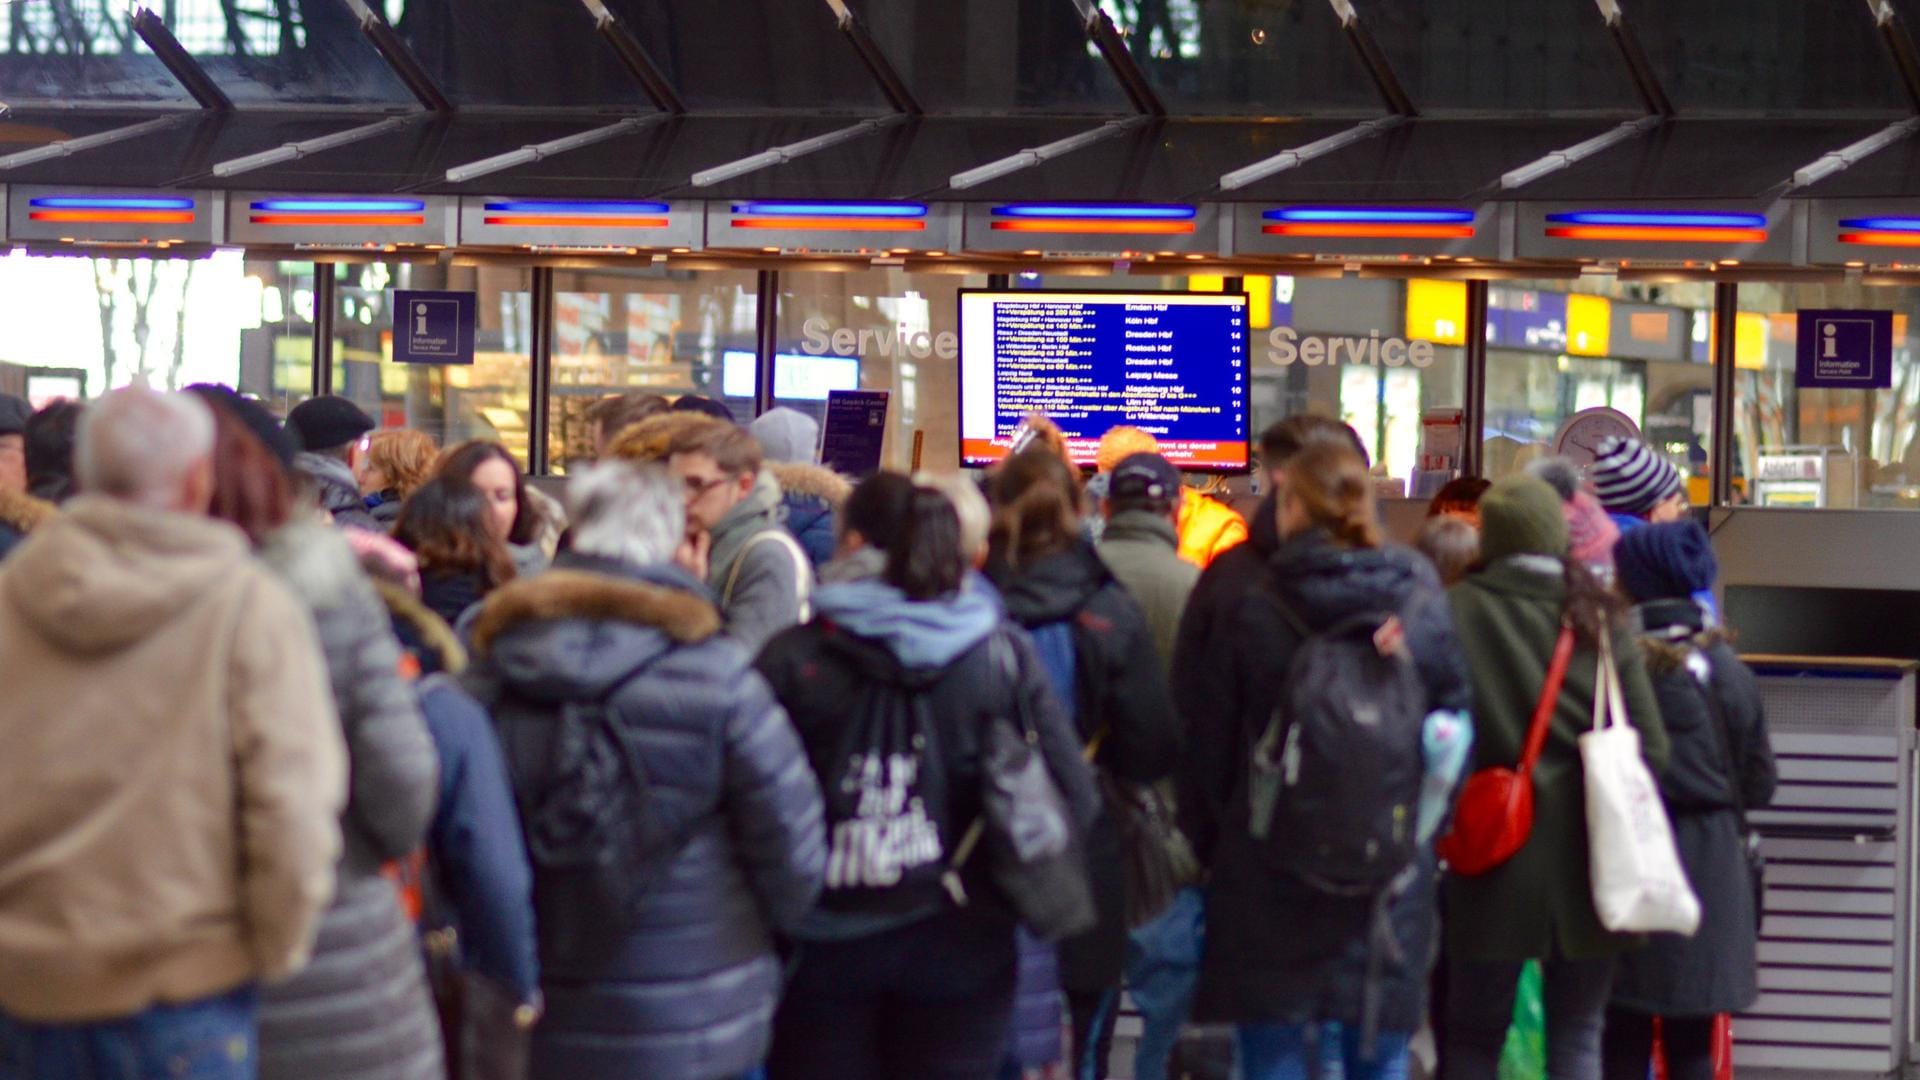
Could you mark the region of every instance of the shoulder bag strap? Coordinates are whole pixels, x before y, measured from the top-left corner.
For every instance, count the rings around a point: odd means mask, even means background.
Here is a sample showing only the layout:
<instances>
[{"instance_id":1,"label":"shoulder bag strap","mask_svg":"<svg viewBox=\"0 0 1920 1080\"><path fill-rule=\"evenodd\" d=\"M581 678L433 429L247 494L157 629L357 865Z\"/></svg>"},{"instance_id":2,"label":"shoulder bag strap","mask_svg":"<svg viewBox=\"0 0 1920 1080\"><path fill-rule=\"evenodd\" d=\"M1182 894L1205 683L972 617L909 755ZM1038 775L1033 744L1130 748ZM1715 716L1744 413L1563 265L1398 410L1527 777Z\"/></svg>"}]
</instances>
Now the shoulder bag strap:
<instances>
[{"instance_id":1,"label":"shoulder bag strap","mask_svg":"<svg viewBox=\"0 0 1920 1080\"><path fill-rule=\"evenodd\" d=\"M722 609L730 604L747 554L768 539L783 546L796 563L795 588L801 623L810 621L811 565L803 549L781 526L761 532L749 539L743 547L729 570L728 577L721 598Z\"/></svg>"},{"instance_id":2,"label":"shoulder bag strap","mask_svg":"<svg viewBox=\"0 0 1920 1080\"><path fill-rule=\"evenodd\" d=\"M1563 621L1539 697L1534 711L1517 771L1522 776L1530 775L1541 754L1574 649L1574 633L1571 625Z\"/></svg>"}]
</instances>

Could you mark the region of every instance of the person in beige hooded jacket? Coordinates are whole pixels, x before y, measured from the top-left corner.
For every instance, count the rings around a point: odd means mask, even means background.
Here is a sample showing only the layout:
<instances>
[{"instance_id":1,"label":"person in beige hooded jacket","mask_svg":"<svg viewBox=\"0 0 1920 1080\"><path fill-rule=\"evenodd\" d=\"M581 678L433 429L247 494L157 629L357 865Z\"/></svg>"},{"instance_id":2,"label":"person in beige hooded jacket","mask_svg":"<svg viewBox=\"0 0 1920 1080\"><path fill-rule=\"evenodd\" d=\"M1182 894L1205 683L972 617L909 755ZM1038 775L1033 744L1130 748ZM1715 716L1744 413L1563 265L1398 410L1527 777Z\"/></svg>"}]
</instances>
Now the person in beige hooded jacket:
<instances>
[{"instance_id":1,"label":"person in beige hooded jacket","mask_svg":"<svg viewBox=\"0 0 1920 1080\"><path fill-rule=\"evenodd\" d=\"M315 924L333 889L346 784L343 742L310 617L269 571L252 560L241 531L203 516L211 494L212 419L198 400L125 389L100 400L81 423L78 471L83 495L20 546L0 572L0 747L0 1005L0 1076L44 1076L93 1055L85 1076L144 1076L186 1065L197 1076L251 1076L254 1062L253 986L298 969L309 955Z\"/></svg>"}]
</instances>

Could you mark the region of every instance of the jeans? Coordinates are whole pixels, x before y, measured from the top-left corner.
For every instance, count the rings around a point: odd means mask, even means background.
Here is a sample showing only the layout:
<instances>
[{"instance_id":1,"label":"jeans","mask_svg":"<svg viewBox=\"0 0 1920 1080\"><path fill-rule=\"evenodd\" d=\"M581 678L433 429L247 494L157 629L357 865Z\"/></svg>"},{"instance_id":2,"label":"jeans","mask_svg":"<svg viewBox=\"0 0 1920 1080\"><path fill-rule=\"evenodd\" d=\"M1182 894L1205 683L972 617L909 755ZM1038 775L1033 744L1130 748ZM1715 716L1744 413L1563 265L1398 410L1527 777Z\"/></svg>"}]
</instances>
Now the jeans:
<instances>
[{"instance_id":1,"label":"jeans","mask_svg":"<svg viewBox=\"0 0 1920 1080\"><path fill-rule=\"evenodd\" d=\"M1130 932L1126 976L1132 999L1142 1015L1143 1031L1136 1050L1135 1077L1139 1080L1164 1080L1175 1044L1190 1013L1197 984L1204 941L1205 894L1195 887L1178 891L1171 908L1156 920Z\"/></svg>"},{"instance_id":2,"label":"jeans","mask_svg":"<svg viewBox=\"0 0 1920 1080\"><path fill-rule=\"evenodd\" d=\"M21 1022L0 1014L0 1080L149 1080L160 1076L174 1080L254 1080L258 1064L257 1041L258 993L248 985L224 995L182 1005L157 1006L127 1018L83 1024L44 1024Z\"/></svg>"},{"instance_id":3,"label":"jeans","mask_svg":"<svg viewBox=\"0 0 1920 1080\"><path fill-rule=\"evenodd\" d=\"M1473 961L1456 958L1451 959L1445 1059L1445 1080L1484 1080L1497 1074L1498 1062L1512 1019L1522 961ZM1580 960L1552 959L1542 960L1548 1080L1598 1080L1601 1076L1601 1039L1606 1007L1613 983L1614 957Z\"/></svg>"},{"instance_id":4,"label":"jeans","mask_svg":"<svg viewBox=\"0 0 1920 1080\"><path fill-rule=\"evenodd\" d=\"M1241 1024L1238 1028L1241 1072L1245 1080L1314 1080L1329 1074L1330 1058L1340 1064L1345 1080L1406 1080L1409 1034L1381 1032L1375 1035L1371 1054L1365 1053L1358 1028L1332 1025ZM1318 1027L1320 1046L1310 1037Z\"/></svg>"}]
</instances>

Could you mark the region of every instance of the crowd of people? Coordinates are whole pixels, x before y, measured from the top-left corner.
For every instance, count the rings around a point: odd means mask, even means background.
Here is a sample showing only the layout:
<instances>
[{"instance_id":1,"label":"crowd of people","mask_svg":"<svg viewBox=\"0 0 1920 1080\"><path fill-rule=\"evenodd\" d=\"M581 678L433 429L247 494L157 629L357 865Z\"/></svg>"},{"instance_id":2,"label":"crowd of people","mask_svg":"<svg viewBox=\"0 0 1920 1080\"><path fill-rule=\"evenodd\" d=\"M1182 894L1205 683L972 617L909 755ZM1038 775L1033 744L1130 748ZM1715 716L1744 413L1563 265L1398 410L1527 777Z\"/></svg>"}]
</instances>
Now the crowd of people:
<instances>
[{"instance_id":1,"label":"crowd of people","mask_svg":"<svg viewBox=\"0 0 1920 1080\"><path fill-rule=\"evenodd\" d=\"M616 395L589 410L596 461L570 469L563 504L540 491L504 446L386 429L345 397L313 397L278 417L259 402L211 385L173 394L135 388L39 410L0 396L0 790L0 1080L563 1078L567 1080L1016 1080L1026 1074L1105 1078L1124 993L1142 1016L1132 1076L1377 1079L1495 1077L1525 963L1539 964L1553 1080L1645 1080L1658 1038L1672 1080L1711 1078L1716 1017L1754 1002L1759 912L1746 812L1771 798L1774 765L1756 681L1731 648L1712 603L1716 563L1671 465L1642 443L1612 440L1585 471L1553 459L1501 480L1449 484L1413 547L1383 537L1364 444L1337 420L1295 416L1262 436L1259 505L1246 515L1190 486L1144 430L1108 432L1091 479L1045 434L980 477L881 472L854 483L817 465L815 421L779 408L745 426L708 399ZM1580 739L1613 683L1659 790L1701 919L1692 936L1610 930L1594 906ZM1491 866L1466 866L1454 802L1466 778L1518 764L1531 775L1531 830Z\"/></svg>"}]
</instances>

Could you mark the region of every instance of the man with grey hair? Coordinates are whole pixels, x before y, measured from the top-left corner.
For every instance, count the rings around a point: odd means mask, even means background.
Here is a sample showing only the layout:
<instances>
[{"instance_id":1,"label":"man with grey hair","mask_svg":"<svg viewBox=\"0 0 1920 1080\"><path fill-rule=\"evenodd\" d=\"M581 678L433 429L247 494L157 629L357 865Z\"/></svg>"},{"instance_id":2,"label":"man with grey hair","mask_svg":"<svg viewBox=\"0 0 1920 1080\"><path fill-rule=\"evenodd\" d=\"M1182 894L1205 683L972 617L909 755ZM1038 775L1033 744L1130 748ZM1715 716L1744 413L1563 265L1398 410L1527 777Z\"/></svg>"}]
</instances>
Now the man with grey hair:
<instances>
[{"instance_id":1,"label":"man with grey hair","mask_svg":"<svg viewBox=\"0 0 1920 1080\"><path fill-rule=\"evenodd\" d=\"M540 967L548 1010L533 1046L532 1075L544 1077L734 1077L760 1065L782 980L774 933L793 930L811 909L823 881L826 857L821 799L799 738L740 643L727 635L705 584L672 560L685 535L682 482L662 465L612 461L591 467L571 480L572 546L543 574L511 582L487 596L472 624L473 663L466 684L494 717L524 822L541 920Z\"/></svg>"},{"instance_id":2,"label":"man with grey hair","mask_svg":"<svg viewBox=\"0 0 1920 1080\"><path fill-rule=\"evenodd\" d=\"M104 397L81 419L76 464L81 495L27 539L0 571L0 670L9 674L0 709L0 951L0 1077L73 1075L127 1080L190 1067L194 1076L241 1079L255 1075L257 983L290 974L309 957L316 920L332 890L346 780L342 736L310 618L268 571L253 562L243 533L206 515L213 493L214 418L194 397L127 388Z\"/></svg>"}]
</instances>

